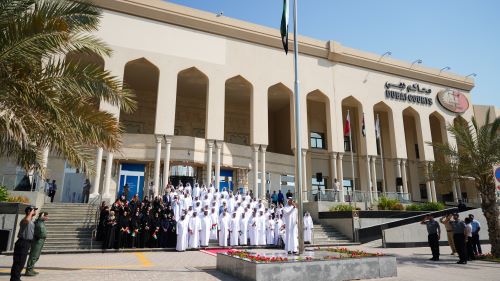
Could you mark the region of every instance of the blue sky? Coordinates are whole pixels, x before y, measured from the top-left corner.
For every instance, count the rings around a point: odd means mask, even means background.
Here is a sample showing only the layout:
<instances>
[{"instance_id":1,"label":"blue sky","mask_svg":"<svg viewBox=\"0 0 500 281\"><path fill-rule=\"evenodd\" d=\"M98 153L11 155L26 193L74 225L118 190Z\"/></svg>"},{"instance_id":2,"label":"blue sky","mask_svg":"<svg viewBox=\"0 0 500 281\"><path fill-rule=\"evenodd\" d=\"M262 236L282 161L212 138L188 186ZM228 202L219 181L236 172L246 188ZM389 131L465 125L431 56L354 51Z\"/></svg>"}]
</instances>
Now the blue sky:
<instances>
[{"instance_id":1,"label":"blue sky","mask_svg":"<svg viewBox=\"0 0 500 281\"><path fill-rule=\"evenodd\" d=\"M299 0L299 34L323 40L335 40L346 46L380 54L391 50L393 58L409 61L423 59L423 65L436 68L451 67L451 72L463 75L477 72L476 85L472 92L473 104L492 104L500 108L500 90L497 84L500 80L500 0L420 0L416 1L408 0ZM225 16L239 19L279 29L283 0L171 0L171 2L216 13L222 10Z\"/></svg>"}]
</instances>

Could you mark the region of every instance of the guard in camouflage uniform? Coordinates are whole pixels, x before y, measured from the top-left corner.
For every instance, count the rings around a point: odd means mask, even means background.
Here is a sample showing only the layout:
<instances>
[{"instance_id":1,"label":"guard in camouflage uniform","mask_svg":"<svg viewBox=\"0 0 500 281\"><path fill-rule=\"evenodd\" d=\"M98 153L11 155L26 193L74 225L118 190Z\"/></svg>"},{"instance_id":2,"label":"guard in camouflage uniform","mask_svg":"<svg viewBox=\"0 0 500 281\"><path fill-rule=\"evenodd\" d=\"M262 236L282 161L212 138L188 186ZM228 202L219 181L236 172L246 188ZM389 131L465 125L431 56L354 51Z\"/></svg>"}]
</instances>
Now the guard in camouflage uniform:
<instances>
[{"instance_id":1,"label":"guard in camouflage uniform","mask_svg":"<svg viewBox=\"0 0 500 281\"><path fill-rule=\"evenodd\" d=\"M31 248L25 274L27 276L34 276L38 274L34 269L35 264L39 258L47 236L47 230L46 232L45 222L48 218L48 212L41 212L38 219L36 220L35 225L34 238L32 242Z\"/></svg>"}]
</instances>

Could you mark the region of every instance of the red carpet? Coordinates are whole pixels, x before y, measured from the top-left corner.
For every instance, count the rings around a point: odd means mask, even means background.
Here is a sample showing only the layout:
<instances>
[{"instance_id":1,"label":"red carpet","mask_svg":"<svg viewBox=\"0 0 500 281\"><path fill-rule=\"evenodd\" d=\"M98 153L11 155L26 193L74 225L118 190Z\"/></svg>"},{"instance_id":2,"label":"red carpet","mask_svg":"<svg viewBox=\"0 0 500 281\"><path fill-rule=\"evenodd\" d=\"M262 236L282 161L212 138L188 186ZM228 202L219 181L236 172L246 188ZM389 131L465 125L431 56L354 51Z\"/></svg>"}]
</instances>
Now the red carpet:
<instances>
[{"instance_id":1,"label":"red carpet","mask_svg":"<svg viewBox=\"0 0 500 281\"><path fill-rule=\"evenodd\" d=\"M227 248L220 248L218 249L214 249L200 250L200 252L208 254L213 256L217 256L217 253L222 253L227 252L233 249Z\"/></svg>"}]
</instances>

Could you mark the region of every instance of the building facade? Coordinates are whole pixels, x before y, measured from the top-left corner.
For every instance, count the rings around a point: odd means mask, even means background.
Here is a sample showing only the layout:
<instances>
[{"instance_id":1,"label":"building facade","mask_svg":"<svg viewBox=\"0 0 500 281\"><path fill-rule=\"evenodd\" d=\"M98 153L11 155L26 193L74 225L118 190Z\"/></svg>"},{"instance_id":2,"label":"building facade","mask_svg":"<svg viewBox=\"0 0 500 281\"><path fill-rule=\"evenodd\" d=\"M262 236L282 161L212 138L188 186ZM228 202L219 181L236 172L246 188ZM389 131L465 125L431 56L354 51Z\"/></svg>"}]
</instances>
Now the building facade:
<instances>
[{"instance_id":1,"label":"building facade","mask_svg":"<svg viewBox=\"0 0 500 281\"><path fill-rule=\"evenodd\" d=\"M102 58L96 55L67 54L73 59L100 65L121 79L135 92L138 108L133 114L126 114L104 102L99 105L100 110L111 112L118 118L125 131L122 151L114 154L98 148L96 155L97 173L92 178L92 194L114 199L126 182L132 190L141 195L160 194L167 183L191 182L252 191L261 198L267 190L294 190L294 153L300 153L304 167L303 184L308 197L334 186L334 179L339 179L343 192L341 200L373 200L383 192L397 194L411 201L455 201L460 198L474 200L478 195L467 179L441 185L432 179L432 164L438 157L428 142L454 143L446 128L449 123L469 121L475 113L469 93L474 86L474 79L427 67L415 62L406 62L346 47L334 41L326 42L304 37L299 38L300 116L303 151L294 151L293 57L282 52L279 30L264 27L160 1L146 0L107 0L97 4L105 10L97 35L114 50L111 58ZM64 188L75 190L67 181L76 171L66 165L64 159L49 156L48 163L49 178L57 180L62 188L58 200L67 201ZM20 173L13 163L3 160L3 175ZM344 130L348 114L352 138L346 136Z\"/></svg>"}]
</instances>

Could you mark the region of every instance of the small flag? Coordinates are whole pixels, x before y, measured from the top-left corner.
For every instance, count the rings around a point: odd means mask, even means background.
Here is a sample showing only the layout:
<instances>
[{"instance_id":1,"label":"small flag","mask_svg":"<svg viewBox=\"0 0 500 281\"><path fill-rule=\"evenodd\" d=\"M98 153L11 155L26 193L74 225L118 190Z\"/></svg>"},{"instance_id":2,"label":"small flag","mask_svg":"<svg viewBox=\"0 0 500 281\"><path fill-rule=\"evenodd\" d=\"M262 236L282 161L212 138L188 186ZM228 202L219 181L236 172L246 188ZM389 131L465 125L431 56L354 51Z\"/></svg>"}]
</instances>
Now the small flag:
<instances>
[{"instance_id":1,"label":"small flag","mask_svg":"<svg viewBox=\"0 0 500 281\"><path fill-rule=\"evenodd\" d=\"M346 117L346 119L344 129L344 135L347 136L350 134L350 129L351 131L350 124L350 115L349 110Z\"/></svg>"},{"instance_id":2,"label":"small flag","mask_svg":"<svg viewBox=\"0 0 500 281\"><path fill-rule=\"evenodd\" d=\"M288 37L289 17L289 0L283 0L283 11L281 23L281 29L280 27L282 41L283 47L285 51L286 55L288 52Z\"/></svg>"},{"instance_id":3,"label":"small flag","mask_svg":"<svg viewBox=\"0 0 500 281\"><path fill-rule=\"evenodd\" d=\"M376 121L375 126L375 130L376 138L379 139L380 139L380 121L378 115Z\"/></svg>"},{"instance_id":4,"label":"small flag","mask_svg":"<svg viewBox=\"0 0 500 281\"><path fill-rule=\"evenodd\" d=\"M365 137L366 137L366 131L365 122L364 115L363 113L362 124L362 136Z\"/></svg>"}]
</instances>

